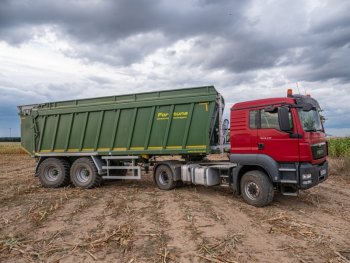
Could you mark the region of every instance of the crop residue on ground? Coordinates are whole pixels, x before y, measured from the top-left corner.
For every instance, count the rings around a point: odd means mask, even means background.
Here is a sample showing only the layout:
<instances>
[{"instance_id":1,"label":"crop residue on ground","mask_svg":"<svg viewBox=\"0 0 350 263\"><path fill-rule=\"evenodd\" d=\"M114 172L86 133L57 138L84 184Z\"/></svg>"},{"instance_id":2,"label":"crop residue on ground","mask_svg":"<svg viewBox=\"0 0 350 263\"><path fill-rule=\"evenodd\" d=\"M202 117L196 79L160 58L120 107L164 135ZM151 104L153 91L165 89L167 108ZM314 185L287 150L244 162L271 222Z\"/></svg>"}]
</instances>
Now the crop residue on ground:
<instances>
[{"instance_id":1,"label":"crop residue on ground","mask_svg":"<svg viewBox=\"0 0 350 263\"><path fill-rule=\"evenodd\" d=\"M35 160L24 154L0 154L0 262L187 262L348 262L350 254L350 180L334 168L329 180L314 188L300 193L299 197L287 197L276 194L273 204L264 208L257 208L247 205L240 197L234 196L228 188L184 186L171 191L163 191L156 188L151 175L143 174L142 180L105 182L102 187L90 190L82 190L71 187L52 189L42 188L34 174ZM335 168L337 160L333 159L331 164Z\"/></svg>"}]
</instances>

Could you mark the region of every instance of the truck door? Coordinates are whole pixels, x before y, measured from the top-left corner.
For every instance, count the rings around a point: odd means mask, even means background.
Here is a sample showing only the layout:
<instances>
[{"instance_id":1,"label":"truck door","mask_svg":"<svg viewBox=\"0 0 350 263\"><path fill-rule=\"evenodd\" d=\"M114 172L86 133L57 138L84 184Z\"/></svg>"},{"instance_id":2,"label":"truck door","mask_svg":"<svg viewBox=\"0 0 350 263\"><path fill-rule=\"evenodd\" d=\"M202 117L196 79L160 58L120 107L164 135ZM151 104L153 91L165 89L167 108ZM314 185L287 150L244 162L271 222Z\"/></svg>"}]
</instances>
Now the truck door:
<instances>
[{"instance_id":1,"label":"truck door","mask_svg":"<svg viewBox=\"0 0 350 263\"><path fill-rule=\"evenodd\" d=\"M254 112L244 109L237 110L231 111L230 131L230 135L231 153L234 154L252 154L252 143L255 139L256 142L257 132L255 120Z\"/></svg>"},{"instance_id":2,"label":"truck door","mask_svg":"<svg viewBox=\"0 0 350 263\"><path fill-rule=\"evenodd\" d=\"M261 109L259 111L259 126L257 140L257 152L260 154L265 154L271 157L276 161L281 162L299 162L299 138L291 138L289 133L281 131L279 127L278 114L278 110L277 106L273 112L270 108L269 110ZM290 112L290 121L293 127L294 133L297 133L293 124L292 112Z\"/></svg>"},{"instance_id":3,"label":"truck door","mask_svg":"<svg viewBox=\"0 0 350 263\"><path fill-rule=\"evenodd\" d=\"M251 141L250 140L251 146L251 152L255 154L258 153L258 137L259 119L259 110L257 109L250 109L249 112L249 126Z\"/></svg>"}]
</instances>

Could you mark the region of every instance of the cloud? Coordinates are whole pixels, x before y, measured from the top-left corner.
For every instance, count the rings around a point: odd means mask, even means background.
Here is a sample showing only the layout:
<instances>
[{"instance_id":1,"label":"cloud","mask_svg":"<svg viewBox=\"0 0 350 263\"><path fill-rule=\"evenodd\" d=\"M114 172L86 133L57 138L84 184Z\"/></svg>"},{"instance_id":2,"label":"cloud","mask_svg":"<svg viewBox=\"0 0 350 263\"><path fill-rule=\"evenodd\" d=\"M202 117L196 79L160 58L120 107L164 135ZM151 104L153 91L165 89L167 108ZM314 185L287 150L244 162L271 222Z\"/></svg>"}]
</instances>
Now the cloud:
<instances>
[{"instance_id":1,"label":"cloud","mask_svg":"<svg viewBox=\"0 0 350 263\"><path fill-rule=\"evenodd\" d=\"M227 26L234 26L240 16L240 10L246 5L238 2L223 1L219 2L205 1L196 1L192 2L182 1L173 2L161 1L151 4L147 1L124 0L120 1L64 1L50 2L42 0L31 1L5 1L0 8L0 35L2 39L10 43L24 42L30 38L31 34L21 34L21 32L32 28L48 25L53 27L58 35L67 39L75 48L75 54L93 61L97 60L112 64L130 64L135 62L135 57L141 58L146 54L177 40L198 35L209 35L216 34L221 31L230 30ZM101 47L103 52L97 52ZM236 18L231 19L229 15Z\"/></svg>"},{"instance_id":2,"label":"cloud","mask_svg":"<svg viewBox=\"0 0 350 263\"><path fill-rule=\"evenodd\" d=\"M225 96L228 105L238 101L273 96L284 96L286 87L295 87L297 81L300 88L312 92L324 107L330 127L349 127L350 76L348 72L350 65L350 17L348 13L350 2L345 0L325 1L318 0L302 1L273 0L269 1L233 1L187 0L169 1L104 0L49 1L43 0L3 0L0 6L0 73L1 106L8 100L8 107L22 103L27 103L138 92L192 86L214 84Z\"/></svg>"},{"instance_id":3,"label":"cloud","mask_svg":"<svg viewBox=\"0 0 350 263\"><path fill-rule=\"evenodd\" d=\"M49 25L59 38L65 39L71 46L71 50L65 54L77 58L81 58L91 62L100 62L116 66L126 66L142 61L144 57L179 40L199 38L190 51L201 53L201 65L211 69L223 68L236 73L252 70L271 68L281 65L291 65L303 62L311 68L320 61L325 62L333 59L336 48L346 46L350 40L350 19L346 12L350 6L346 1L340 1L336 4L331 1L320 3L316 1L310 6L302 5L297 1L271 1L267 2L251 1L178 1L174 2L160 1L151 4L147 1L126 0L120 1L62 1L50 2L43 0L29 1L16 0L3 2L0 9L0 37L12 45L22 43L39 34L38 28ZM310 77L304 80L316 79L321 74L315 73L315 78Z\"/></svg>"}]
</instances>

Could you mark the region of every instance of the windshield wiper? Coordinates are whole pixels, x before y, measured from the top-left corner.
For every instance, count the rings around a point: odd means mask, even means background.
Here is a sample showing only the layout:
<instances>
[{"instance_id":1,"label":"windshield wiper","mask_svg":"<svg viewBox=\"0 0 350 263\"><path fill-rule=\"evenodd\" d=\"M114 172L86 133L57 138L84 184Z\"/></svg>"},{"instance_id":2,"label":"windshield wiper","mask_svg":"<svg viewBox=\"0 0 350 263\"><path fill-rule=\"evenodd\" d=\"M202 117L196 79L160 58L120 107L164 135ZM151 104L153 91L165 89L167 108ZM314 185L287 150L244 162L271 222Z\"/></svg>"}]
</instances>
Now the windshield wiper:
<instances>
[{"instance_id":1,"label":"windshield wiper","mask_svg":"<svg viewBox=\"0 0 350 263\"><path fill-rule=\"evenodd\" d=\"M314 132L318 131L314 128L312 129L307 129L304 131L309 132Z\"/></svg>"}]
</instances>

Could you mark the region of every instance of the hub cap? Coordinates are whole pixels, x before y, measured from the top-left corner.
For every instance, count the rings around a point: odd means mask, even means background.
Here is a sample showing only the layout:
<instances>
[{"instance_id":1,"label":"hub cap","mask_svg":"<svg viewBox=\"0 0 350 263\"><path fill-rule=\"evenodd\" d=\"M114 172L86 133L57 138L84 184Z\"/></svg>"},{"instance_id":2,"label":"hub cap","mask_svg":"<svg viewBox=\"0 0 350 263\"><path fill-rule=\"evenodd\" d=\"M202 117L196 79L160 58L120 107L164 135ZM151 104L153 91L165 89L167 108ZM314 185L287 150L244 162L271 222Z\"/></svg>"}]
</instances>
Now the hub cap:
<instances>
[{"instance_id":1,"label":"hub cap","mask_svg":"<svg viewBox=\"0 0 350 263\"><path fill-rule=\"evenodd\" d=\"M60 176L60 172L57 168L57 167L52 165L52 166L47 167L45 170L45 176L48 181L52 182L56 181L59 177Z\"/></svg>"},{"instance_id":2,"label":"hub cap","mask_svg":"<svg viewBox=\"0 0 350 263\"><path fill-rule=\"evenodd\" d=\"M159 182L163 185L167 185L169 181L169 177L167 173L164 171L162 171L159 178Z\"/></svg>"},{"instance_id":3,"label":"hub cap","mask_svg":"<svg viewBox=\"0 0 350 263\"><path fill-rule=\"evenodd\" d=\"M90 171L85 167L81 167L77 172L77 179L81 182L85 183L89 181L90 177Z\"/></svg>"},{"instance_id":4,"label":"hub cap","mask_svg":"<svg viewBox=\"0 0 350 263\"><path fill-rule=\"evenodd\" d=\"M246 184L245 189L245 194L246 194L248 198L252 199L256 199L259 195L260 194L260 190L259 186L255 183L254 182L250 182Z\"/></svg>"}]
</instances>

